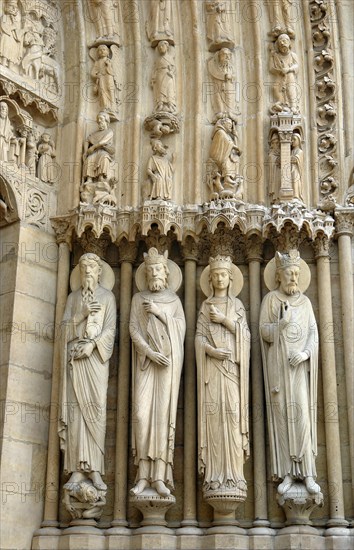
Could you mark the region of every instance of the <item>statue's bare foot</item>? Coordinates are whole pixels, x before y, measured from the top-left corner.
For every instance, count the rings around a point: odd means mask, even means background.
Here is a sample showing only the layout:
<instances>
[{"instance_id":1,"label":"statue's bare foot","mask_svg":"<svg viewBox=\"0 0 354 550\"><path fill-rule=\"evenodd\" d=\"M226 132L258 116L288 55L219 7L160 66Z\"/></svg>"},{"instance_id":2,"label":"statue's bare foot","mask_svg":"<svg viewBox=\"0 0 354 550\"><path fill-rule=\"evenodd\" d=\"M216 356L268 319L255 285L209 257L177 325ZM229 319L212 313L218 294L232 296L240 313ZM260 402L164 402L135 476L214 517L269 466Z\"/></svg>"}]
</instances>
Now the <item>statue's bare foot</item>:
<instances>
[{"instance_id":1,"label":"statue's bare foot","mask_svg":"<svg viewBox=\"0 0 354 550\"><path fill-rule=\"evenodd\" d=\"M284 479L280 485L278 487L278 493L281 495L285 494L291 487L293 485L294 481L290 475L286 475Z\"/></svg>"},{"instance_id":2,"label":"statue's bare foot","mask_svg":"<svg viewBox=\"0 0 354 550\"><path fill-rule=\"evenodd\" d=\"M220 483L217 481L213 481L215 482L211 482L210 487L211 490L216 490L220 489Z\"/></svg>"},{"instance_id":3,"label":"statue's bare foot","mask_svg":"<svg viewBox=\"0 0 354 550\"><path fill-rule=\"evenodd\" d=\"M137 482L137 484L130 490L130 494L133 496L135 496L141 494L145 489L145 488L149 487L150 484L149 483L146 479L142 479Z\"/></svg>"},{"instance_id":4,"label":"statue's bare foot","mask_svg":"<svg viewBox=\"0 0 354 550\"><path fill-rule=\"evenodd\" d=\"M305 484L307 491L311 494L316 494L320 493L321 489L319 485L315 482L315 479L311 476L307 476L309 477L305 477Z\"/></svg>"},{"instance_id":5,"label":"statue's bare foot","mask_svg":"<svg viewBox=\"0 0 354 550\"><path fill-rule=\"evenodd\" d=\"M163 481L159 480L152 483L152 487L157 491L160 496L165 497L169 496L170 495L170 491L166 486Z\"/></svg>"},{"instance_id":6,"label":"statue's bare foot","mask_svg":"<svg viewBox=\"0 0 354 550\"><path fill-rule=\"evenodd\" d=\"M107 490L107 486L103 481L99 472L95 471L94 471L89 474L89 478L92 480L94 487L98 490L102 491L106 491Z\"/></svg>"}]
</instances>

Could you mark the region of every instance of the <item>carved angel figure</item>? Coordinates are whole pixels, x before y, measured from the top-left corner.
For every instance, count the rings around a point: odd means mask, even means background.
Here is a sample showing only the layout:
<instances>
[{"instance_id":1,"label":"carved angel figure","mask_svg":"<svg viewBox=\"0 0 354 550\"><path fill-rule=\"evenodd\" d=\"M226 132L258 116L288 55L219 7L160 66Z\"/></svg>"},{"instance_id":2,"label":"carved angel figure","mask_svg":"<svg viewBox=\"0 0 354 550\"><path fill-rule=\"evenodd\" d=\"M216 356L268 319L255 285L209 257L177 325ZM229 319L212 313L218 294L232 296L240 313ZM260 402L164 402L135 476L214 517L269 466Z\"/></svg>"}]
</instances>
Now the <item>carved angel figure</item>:
<instances>
[{"instance_id":1,"label":"carved angel figure","mask_svg":"<svg viewBox=\"0 0 354 550\"><path fill-rule=\"evenodd\" d=\"M118 70L118 47L113 44L110 48L102 43L97 48L90 48L90 56L94 61L94 65L91 71L91 77L95 80L94 92L98 97L100 108L103 111L107 111L113 113L117 112L119 103L118 94L120 87L117 80Z\"/></svg>"}]
</instances>

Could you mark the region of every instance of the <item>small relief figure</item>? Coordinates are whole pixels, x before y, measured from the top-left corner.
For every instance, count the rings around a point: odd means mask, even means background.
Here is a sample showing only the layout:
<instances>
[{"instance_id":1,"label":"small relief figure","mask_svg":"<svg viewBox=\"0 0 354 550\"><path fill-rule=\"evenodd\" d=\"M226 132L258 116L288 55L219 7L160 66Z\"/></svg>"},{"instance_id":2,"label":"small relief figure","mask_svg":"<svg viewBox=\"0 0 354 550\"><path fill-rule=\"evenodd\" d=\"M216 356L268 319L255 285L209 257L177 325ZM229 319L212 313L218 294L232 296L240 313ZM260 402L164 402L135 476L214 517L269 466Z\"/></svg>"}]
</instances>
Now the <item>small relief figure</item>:
<instances>
[{"instance_id":1,"label":"small relief figure","mask_svg":"<svg viewBox=\"0 0 354 550\"><path fill-rule=\"evenodd\" d=\"M117 79L119 69L118 62L118 47L112 44L111 48L101 43L97 48L90 48L90 56L94 61L94 65L91 72L91 76L95 82L94 92L98 97L100 108L103 111L107 111L115 119L118 109L119 100L118 97L118 92L120 89Z\"/></svg>"},{"instance_id":2,"label":"small relief figure","mask_svg":"<svg viewBox=\"0 0 354 550\"><path fill-rule=\"evenodd\" d=\"M154 111L159 112L176 113L176 94L175 73L176 71L173 56L173 47L165 40L158 42L157 50L159 57L155 62L151 81L151 85L153 90L154 102Z\"/></svg>"},{"instance_id":3,"label":"small relief figure","mask_svg":"<svg viewBox=\"0 0 354 550\"><path fill-rule=\"evenodd\" d=\"M111 41L118 45L117 39L118 39L117 23L118 19L118 4L116 1L108 0L87 0L89 13L91 21L94 23L96 34L96 39L109 38L114 39Z\"/></svg>"},{"instance_id":4,"label":"small relief figure","mask_svg":"<svg viewBox=\"0 0 354 550\"><path fill-rule=\"evenodd\" d=\"M64 492L63 503L67 511L71 514L74 519L94 519L98 520L101 516L103 511L103 507L106 503L106 490L98 490L94 485L90 479L85 478L85 474L82 474L82 481L73 483L73 482L67 483L63 485Z\"/></svg>"},{"instance_id":5,"label":"small relief figure","mask_svg":"<svg viewBox=\"0 0 354 550\"><path fill-rule=\"evenodd\" d=\"M26 141L25 163L29 171L30 175L35 177L36 173L36 168L38 157L38 151L37 147L36 138L32 131L28 133Z\"/></svg>"},{"instance_id":6,"label":"small relief figure","mask_svg":"<svg viewBox=\"0 0 354 550\"><path fill-rule=\"evenodd\" d=\"M97 181L101 181L109 179L111 166L113 159L114 150L113 143L113 130L109 127L110 119L109 115L104 112L100 112L97 117L98 130L90 134L86 140L85 145L85 149L83 157L84 161L83 170L83 177L85 181L90 183Z\"/></svg>"},{"instance_id":7,"label":"small relief figure","mask_svg":"<svg viewBox=\"0 0 354 550\"><path fill-rule=\"evenodd\" d=\"M61 385L59 405L59 424L58 428L61 449L64 454L64 473L71 475L64 487L65 493L64 499L66 506L73 517L100 517L107 488L101 477L105 472L104 465L107 397L109 362L114 346L116 318L116 307L114 295L111 291L114 284L114 274L110 266L101 260L96 254L86 253L80 257L79 264L71 274L70 283L72 291L68 297L61 327L60 363L61 367ZM86 505L81 507L73 503L72 499Z\"/></svg>"},{"instance_id":8,"label":"small relief figure","mask_svg":"<svg viewBox=\"0 0 354 550\"><path fill-rule=\"evenodd\" d=\"M146 33L152 47L155 47L159 41L164 40L168 41L170 44L174 44L172 18L172 0L150 0L150 12L149 17L146 23Z\"/></svg>"},{"instance_id":9,"label":"small relief figure","mask_svg":"<svg viewBox=\"0 0 354 550\"><path fill-rule=\"evenodd\" d=\"M20 12L18 6L17 0L7 0L4 4L4 13L0 19L0 60L1 64L12 69L20 63L22 57L23 37L23 32Z\"/></svg>"},{"instance_id":10,"label":"small relief figure","mask_svg":"<svg viewBox=\"0 0 354 550\"><path fill-rule=\"evenodd\" d=\"M316 483L317 427L316 418L317 408L318 344L318 335L316 321L310 301L303 293L309 285L311 275L307 264L301 259L297 250L291 250L284 254L277 252L275 258L267 265L264 276L266 285L270 291L263 300L260 315L260 333L267 407L271 470L274 480L282 480L277 489L279 495L286 494L297 481L304 484L309 494L315 495L320 493L320 486Z\"/></svg>"},{"instance_id":11,"label":"small relief figure","mask_svg":"<svg viewBox=\"0 0 354 550\"><path fill-rule=\"evenodd\" d=\"M213 132L212 141L209 154L209 164L214 163L214 167L211 171L211 181L208 182L212 192L212 199L219 198L235 198L242 199L243 195L243 191L242 180L239 176L239 159L241 152L238 146L238 139L236 129L236 122L228 118L218 119Z\"/></svg>"},{"instance_id":12,"label":"small relief figure","mask_svg":"<svg viewBox=\"0 0 354 550\"><path fill-rule=\"evenodd\" d=\"M271 109L272 113L284 111L290 111L295 114L299 114L299 88L297 83L298 63L296 54L291 51L291 42L288 34L281 34L277 39L270 54L270 71L276 78L273 87L274 98L276 102Z\"/></svg>"},{"instance_id":13,"label":"small relief figure","mask_svg":"<svg viewBox=\"0 0 354 550\"><path fill-rule=\"evenodd\" d=\"M207 0L205 4L207 21L207 36L209 43L209 51L213 52L225 47L228 48L233 48L235 45L230 23L230 17L232 10L229 0L225 0L221 1L217 0Z\"/></svg>"},{"instance_id":14,"label":"small relief figure","mask_svg":"<svg viewBox=\"0 0 354 550\"><path fill-rule=\"evenodd\" d=\"M199 453L199 472L204 476L203 493L212 493L226 496L237 495L243 501L246 497L247 486L243 470L244 463L249 456L248 400L249 384L250 333L248 328L245 309L241 301L236 297L242 288L243 278L240 271L228 256L217 255L209 260L209 265L202 274L200 282L203 293L209 297L203 302L198 317L195 343L198 379L198 399L199 421L198 425Z\"/></svg>"},{"instance_id":15,"label":"small relief figure","mask_svg":"<svg viewBox=\"0 0 354 550\"><path fill-rule=\"evenodd\" d=\"M43 133L38 144L38 152L39 158L38 162L37 171L38 178L45 182L50 183L54 183L57 177L57 163L52 159L55 159L56 155L55 145L49 133Z\"/></svg>"},{"instance_id":16,"label":"small relief figure","mask_svg":"<svg viewBox=\"0 0 354 550\"><path fill-rule=\"evenodd\" d=\"M272 203L279 198L279 193L281 182L281 174L280 151L280 142L278 133L274 132L271 137L269 142L270 146L269 153L269 195Z\"/></svg>"},{"instance_id":17,"label":"small relief figure","mask_svg":"<svg viewBox=\"0 0 354 550\"><path fill-rule=\"evenodd\" d=\"M292 23L301 15L295 11L298 7L294 1L295 0L273 0L269 5L271 10L274 9L271 13L271 21L273 24L272 28L271 33L276 39L280 34L285 33L291 38L295 38L295 34ZM293 15L291 12L291 6L294 6L294 10Z\"/></svg>"},{"instance_id":18,"label":"small relief figure","mask_svg":"<svg viewBox=\"0 0 354 550\"><path fill-rule=\"evenodd\" d=\"M156 248L150 248L148 253L144 253L144 263L137 269L136 282L139 292L134 295L132 300L129 329L132 341L132 383L133 393L132 398L134 415L132 423L132 449L137 472L134 486L130 491L131 495L138 496L151 486L161 498L168 497L174 488L173 475L173 463L176 426L177 403L183 360L185 329L185 318L181 302L176 293L182 281L182 274L175 263L167 259L167 250L163 256L159 254Z\"/></svg>"},{"instance_id":19,"label":"small relief figure","mask_svg":"<svg viewBox=\"0 0 354 550\"><path fill-rule=\"evenodd\" d=\"M303 201L303 151L301 147L301 139L298 133L294 133L292 137L291 146L291 156L290 161L291 165L290 169L291 175L291 183L293 191L293 197Z\"/></svg>"},{"instance_id":20,"label":"small relief figure","mask_svg":"<svg viewBox=\"0 0 354 550\"><path fill-rule=\"evenodd\" d=\"M235 84L236 80L232 60L232 52L227 48L222 48L220 51L216 52L212 58L208 62L208 70L213 82L213 88L211 96L211 101L214 115L216 119L224 117L230 117L232 118L236 116L236 89Z\"/></svg>"},{"instance_id":21,"label":"small relief figure","mask_svg":"<svg viewBox=\"0 0 354 550\"><path fill-rule=\"evenodd\" d=\"M173 175L175 168L175 163L176 157L173 153L171 160L167 157L168 150L168 146L163 145L161 141L157 139L151 139L151 145L153 153L148 162L147 171L151 185L151 190L149 194L150 200L156 199L171 200Z\"/></svg>"},{"instance_id":22,"label":"small relief figure","mask_svg":"<svg viewBox=\"0 0 354 550\"><path fill-rule=\"evenodd\" d=\"M2 101L0 103L0 161L11 161L10 149L12 144L16 144L16 137L15 137L10 119L8 115L8 106L6 102Z\"/></svg>"},{"instance_id":23,"label":"small relief figure","mask_svg":"<svg viewBox=\"0 0 354 550\"><path fill-rule=\"evenodd\" d=\"M43 34L43 26L39 17L35 12L31 12L27 15L24 32L24 40L23 42L26 49L26 52L22 60L22 67L25 75L38 81L42 62L42 56L44 47Z\"/></svg>"}]
</instances>

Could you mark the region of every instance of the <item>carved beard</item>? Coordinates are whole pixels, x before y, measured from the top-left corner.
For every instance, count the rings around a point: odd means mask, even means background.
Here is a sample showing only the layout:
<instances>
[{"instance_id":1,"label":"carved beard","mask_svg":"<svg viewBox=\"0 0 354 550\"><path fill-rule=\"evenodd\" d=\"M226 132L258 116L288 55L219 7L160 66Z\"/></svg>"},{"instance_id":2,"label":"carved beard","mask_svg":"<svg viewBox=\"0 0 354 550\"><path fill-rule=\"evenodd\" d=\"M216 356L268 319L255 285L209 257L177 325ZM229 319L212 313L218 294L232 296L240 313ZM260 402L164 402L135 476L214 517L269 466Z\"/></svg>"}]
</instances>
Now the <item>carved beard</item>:
<instances>
[{"instance_id":1,"label":"carved beard","mask_svg":"<svg viewBox=\"0 0 354 550\"><path fill-rule=\"evenodd\" d=\"M293 295L297 292L298 288L298 287L296 283L290 283L284 287L285 291L288 295Z\"/></svg>"},{"instance_id":2,"label":"carved beard","mask_svg":"<svg viewBox=\"0 0 354 550\"><path fill-rule=\"evenodd\" d=\"M163 290L166 288L166 282L164 279L158 278L153 278L155 279L150 279L148 282L149 290L152 292Z\"/></svg>"},{"instance_id":3,"label":"carved beard","mask_svg":"<svg viewBox=\"0 0 354 550\"><path fill-rule=\"evenodd\" d=\"M94 294L93 281L92 279L86 279L83 286L82 287L82 296L84 303L88 303L92 302L94 298Z\"/></svg>"}]
</instances>

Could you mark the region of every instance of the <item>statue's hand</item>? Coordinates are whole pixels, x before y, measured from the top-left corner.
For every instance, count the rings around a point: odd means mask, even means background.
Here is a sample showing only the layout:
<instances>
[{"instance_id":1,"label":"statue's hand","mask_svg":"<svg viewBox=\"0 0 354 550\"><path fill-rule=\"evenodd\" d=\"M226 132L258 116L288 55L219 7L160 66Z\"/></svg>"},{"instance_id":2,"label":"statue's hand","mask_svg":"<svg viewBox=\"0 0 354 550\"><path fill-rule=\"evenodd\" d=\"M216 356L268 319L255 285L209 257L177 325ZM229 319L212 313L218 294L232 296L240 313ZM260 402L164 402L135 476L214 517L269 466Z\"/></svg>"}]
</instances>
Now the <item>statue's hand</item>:
<instances>
[{"instance_id":1,"label":"statue's hand","mask_svg":"<svg viewBox=\"0 0 354 550\"><path fill-rule=\"evenodd\" d=\"M168 367L170 366L170 362L168 358L162 354L158 352L151 351L148 355L152 362L156 363L159 366L164 367Z\"/></svg>"},{"instance_id":2,"label":"statue's hand","mask_svg":"<svg viewBox=\"0 0 354 550\"><path fill-rule=\"evenodd\" d=\"M75 347L74 352L74 359L86 358L90 356L92 353L95 346L94 342L93 342L89 340L79 340Z\"/></svg>"},{"instance_id":3,"label":"statue's hand","mask_svg":"<svg viewBox=\"0 0 354 550\"><path fill-rule=\"evenodd\" d=\"M155 303L151 300L146 300L143 302L143 306L145 310L147 313L151 313L156 316L158 316L160 312L159 309Z\"/></svg>"},{"instance_id":4,"label":"statue's hand","mask_svg":"<svg viewBox=\"0 0 354 550\"><path fill-rule=\"evenodd\" d=\"M93 300L93 301L88 303L84 303L83 308L83 314L85 318L91 313L95 313L101 310L101 306L102 307L97 301Z\"/></svg>"},{"instance_id":5,"label":"statue's hand","mask_svg":"<svg viewBox=\"0 0 354 550\"><path fill-rule=\"evenodd\" d=\"M216 323L220 323L220 324L224 322L226 318L224 314L216 307L213 305L211 305L210 308L210 317L211 321Z\"/></svg>"},{"instance_id":6,"label":"statue's hand","mask_svg":"<svg viewBox=\"0 0 354 550\"><path fill-rule=\"evenodd\" d=\"M308 359L308 354L305 352L295 352L297 353L293 353L289 360L289 362L292 367L296 367L297 366Z\"/></svg>"},{"instance_id":7,"label":"statue's hand","mask_svg":"<svg viewBox=\"0 0 354 550\"><path fill-rule=\"evenodd\" d=\"M279 324L280 329L283 330L287 327L290 322L291 318L291 313L289 303L290 302L286 301L281 303L281 318Z\"/></svg>"},{"instance_id":8,"label":"statue's hand","mask_svg":"<svg viewBox=\"0 0 354 550\"><path fill-rule=\"evenodd\" d=\"M222 348L213 348L211 347L207 349L207 354L212 357L216 359L222 360L229 359L231 352L230 350Z\"/></svg>"}]
</instances>

